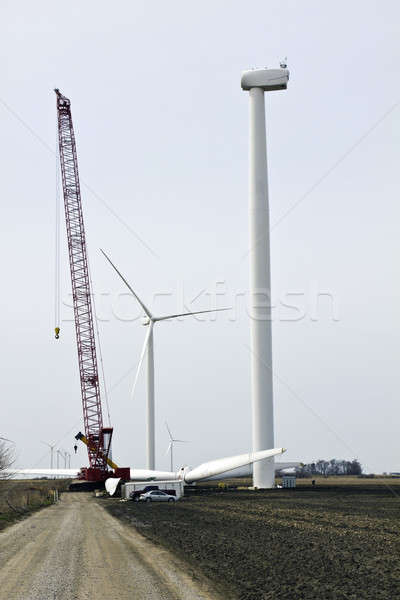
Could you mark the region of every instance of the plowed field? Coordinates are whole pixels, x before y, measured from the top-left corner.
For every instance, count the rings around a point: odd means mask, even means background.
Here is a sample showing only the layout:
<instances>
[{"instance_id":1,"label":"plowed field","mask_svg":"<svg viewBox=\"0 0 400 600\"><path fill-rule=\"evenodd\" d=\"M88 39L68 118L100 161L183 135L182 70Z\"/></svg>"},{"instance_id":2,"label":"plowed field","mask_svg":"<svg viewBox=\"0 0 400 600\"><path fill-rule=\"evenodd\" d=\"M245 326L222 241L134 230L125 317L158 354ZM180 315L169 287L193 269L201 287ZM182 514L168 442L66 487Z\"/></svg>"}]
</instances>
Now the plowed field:
<instances>
[{"instance_id":1,"label":"plowed field","mask_svg":"<svg viewBox=\"0 0 400 600\"><path fill-rule=\"evenodd\" d=\"M400 597L400 488L396 485L372 484L363 485L317 486L315 490L308 485L293 490L243 491L212 491L187 497L173 505L160 503L144 504L108 499L101 502L109 511L138 529L145 536L171 550L190 563L192 567L212 579L229 599L251 600L288 599L324 600L333 599L386 599Z\"/></svg>"}]
</instances>

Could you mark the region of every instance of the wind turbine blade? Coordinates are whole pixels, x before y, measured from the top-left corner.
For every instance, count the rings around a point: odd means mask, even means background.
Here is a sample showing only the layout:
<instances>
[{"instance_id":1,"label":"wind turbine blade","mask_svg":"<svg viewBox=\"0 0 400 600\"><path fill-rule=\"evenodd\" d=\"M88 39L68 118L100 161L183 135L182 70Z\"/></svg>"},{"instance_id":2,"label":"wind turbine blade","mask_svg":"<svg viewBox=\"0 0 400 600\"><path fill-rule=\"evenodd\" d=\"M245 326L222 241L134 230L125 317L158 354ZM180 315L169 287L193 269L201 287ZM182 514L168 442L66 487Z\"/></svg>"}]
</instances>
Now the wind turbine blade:
<instances>
[{"instance_id":1,"label":"wind turbine blade","mask_svg":"<svg viewBox=\"0 0 400 600\"><path fill-rule=\"evenodd\" d=\"M186 443L190 443L189 441L185 440L174 439L171 441L175 442Z\"/></svg>"},{"instance_id":2,"label":"wind turbine blade","mask_svg":"<svg viewBox=\"0 0 400 600\"><path fill-rule=\"evenodd\" d=\"M105 487L110 496L113 496L118 486L119 482L121 478L107 478L105 482Z\"/></svg>"},{"instance_id":3,"label":"wind turbine blade","mask_svg":"<svg viewBox=\"0 0 400 600\"><path fill-rule=\"evenodd\" d=\"M146 481L168 481L181 480L181 476L174 472L168 471L161 471L142 469L130 469L130 477L131 481L137 481L141 482Z\"/></svg>"},{"instance_id":4,"label":"wind turbine blade","mask_svg":"<svg viewBox=\"0 0 400 600\"><path fill-rule=\"evenodd\" d=\"M166 455L168 454L171 448L172 442L172 440L169 444L165 454Z\"/></svg>"},{"instance_id":5,"label":"wind turbine blade","mask_svg":"<svg viewBox=\"0 0 400 600\"><path fill-rule=\"evenodd\" d=\"M153 321L151 321L148 327L148 331L147 331L139 361L131 393L131 398L133 398L138 379L142 363L146 352L149 339L153 329Z\"/></svg>"},{"instance_id":6,"label":"wind turbine blade","mask_svg":"<svg viewBox=\"0 0 400 600\"><path fill-rule=\"evenodd\" d=\"M1 472L15 476L22 474L26 475L57 476L57 475L64 476L70 478L74 478L78 476L80 469L59 468L59 469L44 468L22 469L14 469L10 468L12 469L7 469Z\"/></svg>"},{"instance_id":7,"label":"wind turbine blade","mask_svg":"<svg viewBox=\"0 0 400 600\"><path fill-rule=\"evenodd\" d=\"M174 441L170 430L167 422L165 420L165 423L167 430L169 434L170 440L173 441Z\"/></svg>"},{"instance_id":8,"label":"wind turbine blade","mask_svg":"<svg viewBox=\"0 0 400 600\"><path fill-rule=\"evenodd\" d=\"M170 315L159 317L154 317L154 321L156 322L169 319L180 317L188 316L207 313L223 311L231 310L231 306L227 308L223 308L207 310L198 311L183 313Z\"/></svg>"},{"instance_id":9,"label":"wind turbine blade","mask_svg":"<svg viewBox=\"0 0 400 600\"><path fill-rule=\"evenodd\" d=\"M276 448L268 450L258 451L219 459L202 464L188 472L184 476L185 483L191 483L212 477L233 469L244 466L281 454L286 451L284 448Z\"/></svg>"},{"instance_id":10,"label":"wind turbine blade","mask_svg":"<svg viewBox=\"0 0 400 600\"><path fill-rule=\"evenodd\" d=\"M107 255L102 249L100 249L102 253L113 268L128 288L136 299L146 314L150 319L152 319L152 315L150 311L138 296L125 278L117 268L112 262L110 258Z\"/></svg>"}]
</instances>

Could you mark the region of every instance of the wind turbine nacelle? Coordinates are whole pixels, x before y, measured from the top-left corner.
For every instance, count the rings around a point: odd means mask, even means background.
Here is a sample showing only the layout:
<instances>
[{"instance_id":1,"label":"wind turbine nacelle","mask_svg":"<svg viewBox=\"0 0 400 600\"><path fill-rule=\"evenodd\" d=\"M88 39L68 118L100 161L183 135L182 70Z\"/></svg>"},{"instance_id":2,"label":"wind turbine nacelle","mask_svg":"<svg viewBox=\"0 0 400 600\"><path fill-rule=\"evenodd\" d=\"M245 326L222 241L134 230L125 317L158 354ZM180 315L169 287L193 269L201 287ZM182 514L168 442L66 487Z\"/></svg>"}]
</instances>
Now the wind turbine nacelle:
<instances>
[{"instance_id":1,"label":"wind turbine nacelle","mask_svg":"<svg viewBox=\"0 0 400 600\"><path fill-rule=\"evenodd\" d=\"M144 326L148 326L150 323L150 318L146 315L144 315L141 319L141 324Z\"/></svg>"},{"instance_id":2,"label":"wind turbine nacelle","mask_svg":"<svg viewBox=\"0 0 400 600\"><path fill-rule=\"evenodd\" d=\"M287 85L289 78L289 72L287 68L273 69L261 68L263 69L254 69L242 72L241 85L242 89L247 91L253 88L260 88L266 91L271 91L287 89Z\"/></svg>"}]
</instances>

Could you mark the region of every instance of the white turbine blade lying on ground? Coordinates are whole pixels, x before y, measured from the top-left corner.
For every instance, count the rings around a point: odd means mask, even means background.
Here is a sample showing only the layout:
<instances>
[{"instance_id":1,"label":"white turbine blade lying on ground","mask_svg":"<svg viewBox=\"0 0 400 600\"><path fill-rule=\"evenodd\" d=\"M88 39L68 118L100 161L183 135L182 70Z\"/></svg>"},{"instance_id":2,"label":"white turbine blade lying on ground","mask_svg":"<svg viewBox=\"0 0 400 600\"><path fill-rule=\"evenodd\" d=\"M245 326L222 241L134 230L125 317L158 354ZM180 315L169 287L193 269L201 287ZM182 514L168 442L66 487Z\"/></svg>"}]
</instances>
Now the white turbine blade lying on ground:
<instances>
[{"instance_id":1,"label":"white turbine blade lying on ground","mask_svg":"<svg viewBox=\"0 0 400 600\"><path fill-rule=\"evenodd\" d=\"M230 471L227 471L221 474L208 478L207 481L214 480L226 479L239 478L247 478L252 477L253 473L253 465L249 464L242 467L236 468ZM274 462L274 468L275 472L278 471L285 472L285 469L289 467L300 467L300 462Z\"/></svg>"},{"instance_id":2,"label":"white turbine blade lying on ground","mask_svg":"<svg viewBox=\"0 0 400 600\"><path fill-rule=\"evenodd\" d=\"M160 471L144 469L130 469L130 479L133 481L167 481L182 480L182 476L179 472L177 473L169 471Z\"/></svg>"},{"instance_id":3,"label":"white turbine blade lying on ground","mask_svg":"<svg viewBox=\"0 0 400 600\"><path fill-rule=\"evenodd\" d=\"M286 451L284 448L276 448L274 449L266 450L248 453L225 458L219 459L205 463L189 471L184 474L184 479L186 483L193 483L215 475L221 474L232 469L273 457Z\"/></svg>"},{"instance_id":4,"label":"white turbine blade lying on ground","mask_svg":"<svg viewBox=\"0 0 400 600\"><path fill-rule=\"evenodd\" d=\"M2 471L2 473L6 473L8 475L13 476L17 478L18 475L30 475L47 476L51 477L56 476L63 476L71 478L77 477L81 469L66 469L36 468L31 469L27 469L7 469Z\"/></svg>"},{"instance_id":5,"label":"white turbine blade lying on ground","mask_svg":"<svg viewBox=\"0 0 400 600\"><path fill-rule=\"evenodd\" d=\"M119 482L122 478L107 478L105 482L105 488L107 492L108 492L110 496L113 496L118 486Z\"/></svg>"},{"instance_id":6,"label":"white turbine blade lying on ground","mask_svg":"<svg viewBox=\"0 0 400 600\"><path fill-rule=\"evenodd\" d=\"M227 308L223 308L207 310L198 311L183 313L170 315L159 317L154 317L154 321L156 322L169 319L181 317L201 314L215 312L231 310L231 306Z\"/></svg>"},{"instance_id":7,"label":"white turbine blade lying on ground","mask_svg":"<svg viewBox=\"0 0 400 600\"><path fill-rule=\"evenodd\" d=\"M151 319L152 319L152 315L150 311L138 296L125 278L113 263L106 253L101 249L100 249L103 254L107 260L131 292L138 302L143 309L147 316Z\"/></svg>"},{"instance_id":8,"label":"white turbine blade lying on ground","mask_svg":"<svg viewBox=\"0 0 400 600\"><path fill-rule=\"evenodd\" d=\"M138 365L131 393L131 398L133 398L138 379L141 367L147 348L151 333L152 333L153 328L154 324L153 321L150 321L142 349L142 350Z\"/></svg>"}]
</instances>

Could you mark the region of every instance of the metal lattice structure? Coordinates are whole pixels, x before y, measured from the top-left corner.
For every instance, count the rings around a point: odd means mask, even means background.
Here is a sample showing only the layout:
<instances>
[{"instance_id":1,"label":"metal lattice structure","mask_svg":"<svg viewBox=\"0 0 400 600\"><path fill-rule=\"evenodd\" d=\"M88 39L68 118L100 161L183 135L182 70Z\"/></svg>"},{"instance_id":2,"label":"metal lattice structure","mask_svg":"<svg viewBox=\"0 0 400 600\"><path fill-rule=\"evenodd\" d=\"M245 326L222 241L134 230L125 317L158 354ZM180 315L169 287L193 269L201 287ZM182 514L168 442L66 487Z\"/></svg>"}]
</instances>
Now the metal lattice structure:
<instances>
[{"instance_id":1,"label":"metal lattice structure","mask_svg":"<svg viewBox=\"0 0 400 600\"><path fill-rule=\"evenodd\" d=\"M56 88L57 101L59 149L61 168L68 247L73 299L73 303L81 387L85 434L88 441L88 452L90 469L103 472L107 471L106 461L108 449L103 449L103 423L96 350L89 272L81 198L75 138L72 121L70 100L64 96Z\"/></svg>"}]
</instances>

